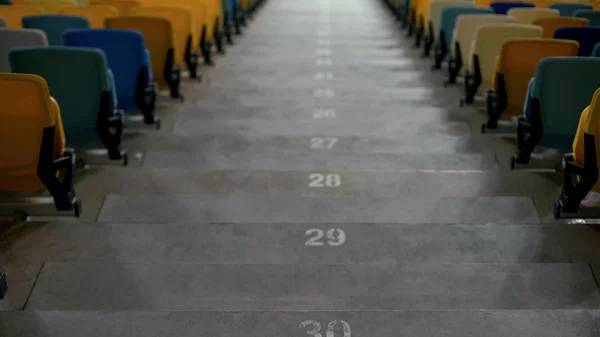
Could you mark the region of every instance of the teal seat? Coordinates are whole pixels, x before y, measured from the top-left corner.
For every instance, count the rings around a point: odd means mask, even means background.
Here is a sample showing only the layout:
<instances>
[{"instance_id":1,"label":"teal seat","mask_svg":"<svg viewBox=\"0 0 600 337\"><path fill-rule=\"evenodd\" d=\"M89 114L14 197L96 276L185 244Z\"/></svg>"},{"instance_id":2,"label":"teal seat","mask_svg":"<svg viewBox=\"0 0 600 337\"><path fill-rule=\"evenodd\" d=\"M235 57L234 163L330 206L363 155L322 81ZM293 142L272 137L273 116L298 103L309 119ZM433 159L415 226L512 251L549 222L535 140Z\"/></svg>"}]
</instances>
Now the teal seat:
<instances>
[{"instance_id":1,"label":"teal seat","mask_svg":"<svg viewBox=\"0 0 600 337\"><path fill-rule=\"evenodd\" d=\"M54 46L59 46L63 45L63 33L70 29L87 29L91 28L88 19L83 17L62 15L33 15L23 17L22 22L23 28L30 28L42 30L46 35L49 45Z\"/></svg>"},{"instance_id":2,"label":"teal seat","mask_svg":"<svg viewBox=\"0 0 600 337\"><path fill-rule=\"evenodd\" d=\"M551 5L547 8L554 9L555 9L559 11L561 17L573 17L576 11L581 10L593 10L593 6L589 4L579 3L556 3Z\"/></svg>"},{"instance_id":3,"label":"teal seat","mask_svg":"<svg viewBox=\"0 0 600 337\"><path fill-rule=\"evenodd\" d=\"M519 144L515 158L516 162L520 164L528 164L533 149L537 146L570 151L578 126L581 112L589 105L594 93L600 86L600 59L591 57L553 57L543 59L538 63L534 77L531 82L525 105L525 115L520 121L517 135Z\"/></svg>"},{"instance_id":4,"label":"teal seat","mask_svg":"<svg viewBox=\"0 0 600 337\"><path fill-rule=\"evenodd\" d=\"M439 36L436 48L441 48L441 54L442 59L438 61L441 63L445 57L449 55L452 49L451 46L453 34L458 17L464 14L493 14L493 10L491 8L469 7L447 7L442 10L439 30L438 35ZM436 58L436 66L438 62Z\"/></svg>"},{"instance_id":5,"label":"teal seat","mask_svg":"<svg viewBox=\"0 0 600 337\"><path fill-rule=\"evenodd\" d=\"M122 160L124 153L120 148L122 125L122 116L115 111L114 79L107 66L106 58L101 50L93 48L56 47L29 47L15 48L10 52L9 57L12 72L36 74L44 78L48 84L51 94L60 105L63 124L68 147L79 149L97 148L101 144L105 147L111 160Z\"/></svg>"},{"instance_id":6,"label":"teal seat","mask_svg":"<svg viewBox=\"0 0 600 337\"><path fill-rule=\"evenodd\" d=\"M580 18L584 18L589 20L589 26L600 26L600 11L598 11L587 9L581 9L576 11L575 10L574 16Z\"/></svg>"}]
</instances>

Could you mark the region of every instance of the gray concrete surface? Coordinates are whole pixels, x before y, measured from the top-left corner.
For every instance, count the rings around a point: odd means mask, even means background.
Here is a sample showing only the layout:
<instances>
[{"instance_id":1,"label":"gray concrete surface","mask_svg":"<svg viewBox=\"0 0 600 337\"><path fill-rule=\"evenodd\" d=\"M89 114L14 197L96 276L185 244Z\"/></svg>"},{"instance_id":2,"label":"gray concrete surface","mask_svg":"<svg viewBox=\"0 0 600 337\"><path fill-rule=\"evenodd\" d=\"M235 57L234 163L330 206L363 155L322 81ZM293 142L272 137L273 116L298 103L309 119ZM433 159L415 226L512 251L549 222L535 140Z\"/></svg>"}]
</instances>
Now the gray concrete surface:
<instances>
[{"instance_id":1,"label":"gray concrete surface","mask_svg":"<svg viewBox=\"0 0 600 337\"><path fill-rule=\"evenodd\" d=\"M600 232L582 224L552 221L551 206L560 191L561 175L510 172L507 161L515 146L512 139L482 137L478 132L483 115L474 108L458 108L461 87L442 88L445 72L430 72L431 59L424 59L377 0L270 0L225 56L216 56L216 68L202 67L203 82L184 80L185 103L161 99L158 109L164 127L159 131L127 131L124 142L133 158L131 167L94 167L79 175L76 188L84 203L83 218L0 226L0 265L7 273L10 285L9 297L0 302L0 337L5 337L304 336L349 337L366 336L597 337L600 333L600 299L596 277L600 271Z\"/></svg>"}]
</instances>

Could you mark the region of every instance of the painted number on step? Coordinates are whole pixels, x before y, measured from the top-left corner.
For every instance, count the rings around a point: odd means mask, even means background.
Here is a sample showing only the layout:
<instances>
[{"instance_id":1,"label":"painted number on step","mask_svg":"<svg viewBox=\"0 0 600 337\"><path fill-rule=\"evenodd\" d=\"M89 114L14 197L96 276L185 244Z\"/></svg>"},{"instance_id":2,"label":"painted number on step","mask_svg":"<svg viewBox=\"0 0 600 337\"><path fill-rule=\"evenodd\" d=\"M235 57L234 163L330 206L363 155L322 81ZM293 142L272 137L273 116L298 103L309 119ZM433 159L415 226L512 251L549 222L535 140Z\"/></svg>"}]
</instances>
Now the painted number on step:
<instances>
[{"instance_id":1,"label":"painted number on step","mask_svg":"<svg viewBox=\"0 0 600 337\"><path fill-rule=\"evenodd\" d=\"M343 332L343 337L351 337L351 330L350 326L346 321L340 320L335 320L328 323L326 330L325 337L341 337L338 335L336 336L335 331L339 321L339 323ZM303 321L299 326L300 329L305 329L307 334L311 336L318 337L324 337L320 330L322 329L321 325L318 321L312 320Z\"/></svg>"},{"instance_id":2,"label":"painted number on step","mask_svg":"<svg viewBox=\"0 0 600 337\"><path fill-rule=\"evenodd\" d=\"M336 174L320 174L317 173L309 175L309 181L310 181L308 186L312 188L321 188L325 187L330 188L335 188L341 186L341 179L340 175Z\"/></svg>"},{"instance_id":3,"label":"painted number on step","mask_svg":"<svg viewBox=\"0 0 600 337\"><path fill-rule=\"evenodd\" d=\"M322 73L324 72L320 72L316 74L315 77L316 80L332 80L333 78L333 74L330 72Z\"/></svg>"},{"instance_id":4,"label":"painted number on step","mask_svg":"<svg viewBox=\"0 0 600 337\"><path fill-rule=\"evenodd\" d=\"M330 98L335 96L335 94L334 90L330 89L316 89L314 92L314 96L317 97L326 97Z\"/></svg>"},{"instance_id":5,"label":"painted number on step","mask_svg":"<svg viewBox=\"0 0 600 337\"><path fill-rule=\"evenodd\" d=\"M317 119L330 118L336 118L336 110L332 108L328 109L322 109L318 108L313 110L313 118Z\"/></svg>"},{"instance_id":6,"label":"painted number on step","mask_svg":"<svg viewBox=\"0 0 600 337\"><path fill-rule=\"evenodd\" d=\"M311 148L316 149L331 149L338 142L338 138L336 137L315 137L311 138Z\"/></svg>"},{"instance_id":7,"label":"painted number on step","mask_svg":"<svg viewBox=\"0 0 600 337\"><path fill-rule=\"evenodd\" d=\"M345 233L343 230L335 228L329 229L326 233L321 229L312 228L314 229L308 229L304 234L311 237L305 242L305 246L323 246L326 244L323 240L324 236L326 239L326 243L330 246L340 246L345 243L346 237Z\"/></svg>"},{"instance_id":8,"label":"painted number on step","mask_svg":"<svg viewBox=\"0 0 600 337\"><path fill-rule=\"evenodd\" d=\"M316 61L316 64L319 66L329 66L333 64L333 61L330 59L320 59Z\"/></svg>"}]
</instances>

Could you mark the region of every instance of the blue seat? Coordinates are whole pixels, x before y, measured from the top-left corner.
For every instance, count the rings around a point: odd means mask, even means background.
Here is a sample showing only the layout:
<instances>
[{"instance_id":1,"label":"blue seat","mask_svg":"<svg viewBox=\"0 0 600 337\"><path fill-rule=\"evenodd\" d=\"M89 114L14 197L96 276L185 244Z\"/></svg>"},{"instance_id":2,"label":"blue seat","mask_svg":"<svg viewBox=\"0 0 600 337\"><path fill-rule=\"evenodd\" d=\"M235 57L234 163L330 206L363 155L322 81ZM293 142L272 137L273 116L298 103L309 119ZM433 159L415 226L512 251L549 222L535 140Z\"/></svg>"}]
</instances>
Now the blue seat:
<instances>
[{"instance_id":1,"label":"blue seat","mask_svg":"<svg viewBox=\"0 0 600 337\"><path fill-rule=\"evenodd\" d=\"M458 16L465 14L493 14L493 12L490 8L470 7L447 7L442 10L440 23L438 44L439 43L443 45L443 49L448 55L451 51L451 46L453 34L456 24ZM445 57L446 55L442 55Z\"/></svg>"},{"instance_id":2,"label":"blue seat","mask_svg":"<svg viewBox=\"0 0 600 337\"><path fill-rule=\"evenodd\" d=\"M530 83L527 98L525 104L525 115L519 123L518 134L519 144L515 159L517 163L528 164L532 151L538 146L569 151L576 133L581 113L591 100L596 89L600 87L600 59L583 57L551 57L543 59L538 63L534 77Z\"/></svg>"},{"instance_id":3,"label":"blue seat","mask_svg":"<svg viewBox=\"0 0 600 337\"><path fill-rule=\"evenodd\" d=\"M116 87L116 95L118 99L118 108L127 111L142 111L146 124L153 124L157 121L154 115L154 110L156 95L156 90L152 80L150 56L149 52L146 48L144 35L138 31L118 29L79 29L65 32L64 37L65 46L86 47L101 49L105 54L109 67L114 75Z\"/></svg>"},{"instance_id":4,"label":"blue seat","mask_svg":"<svg viewBox=\"0 0 600 337\"><path fill-rule=\"evenodd\" d=\"M114 84L104 54L101 49L91 48L78 48L58 46L49 47L27 47L15 48L10 52L9 57L12 72L16 73L35 74L45 79L47 83L51 94L59 104L68 147L79 149L97 148L101 143L108 151L108 155L111 160L122 160L126 163L126 153L120 149L122 126L122 116L115 111L115 102L111 94Z\"/></svg>"},{"instance_id":5,"label":"blue seat","mask_svg":"<svg viewBox=\"0 0 600 337\"><path fill-rule=\"evenodd\" d=\"M580 45L579 52L578 56L591 56L594 47L600 40L600 27L584 26L580 27L567 27L559 28L554 34L554 39L565 39L577 41Z\"/></svg>"},{"instance_id":6,"label":"blue seat","mask_svg":"<svg viewBox=\"0 0 600 337\"><path fill-rule=\"evenodd\" d=\"M600 26L600 11L585 9L583 10L579 10L575 11L574 16L580 18L584 18L588 19L589 23L589 26Z\"/></svg>"},{"instance_id":7,"label":"blue seat","mask_svg":"<svg viewBox=\"0 0 600 337\"><path fill-rule=\"evenodd\" d=\"M495 14L506 15L509 10L513 8L530 8L535 7L535 3L525 2L520 2L514 1L516 2L493 2L490 4L490 8L492 9Z\"/></svg>"},{"instance_id":8,"label":"blue seat","mask_svg":"<svg viewBox=\"0 0 600 337\"><path fill-rule=\"evenodd\" d=\"M551 5L550 4L549 8L558 10L560 12L560 16L565 17L570 17L574 16L575 12L579 10L593 10L593 6L589 4L577 3L556 3Z\"/></svg>"},{"instance_id":9,"label":"blue seat","mask_svg":"<svg viewBox=\"0 0 600 337\"><path fill-rule=\"evenodd\" d=\"M39 29L45 32L50 46L59 46L63 45L63 33L69 29L87 29L91 28L88 19L83 17L60 15L35 15L31 16L27 16L23 17L22 22L23 28L30 28Z\"/></svg>"}]
</instances>

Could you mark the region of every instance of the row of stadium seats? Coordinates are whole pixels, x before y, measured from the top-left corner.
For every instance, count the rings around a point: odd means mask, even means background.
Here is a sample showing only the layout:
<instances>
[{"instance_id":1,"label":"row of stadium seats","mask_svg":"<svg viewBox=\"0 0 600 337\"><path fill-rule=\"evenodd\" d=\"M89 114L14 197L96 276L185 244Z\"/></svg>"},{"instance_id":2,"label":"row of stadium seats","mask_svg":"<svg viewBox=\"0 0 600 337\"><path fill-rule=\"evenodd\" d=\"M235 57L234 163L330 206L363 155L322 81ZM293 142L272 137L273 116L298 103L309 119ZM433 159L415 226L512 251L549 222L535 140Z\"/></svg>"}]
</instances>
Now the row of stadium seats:
<instances>
[{"instance_id":1,"label":"row of stadium seats","mask_svg":"<svg viewBox=\"0 0 600 337\"><path fill-rule=\"evenodd\" d=\"M460 80L464 83L464 95L460 100L461 107L467 105L479 108L485 115L481 130L482 134L515 137L517 141L515 153L511 159L511 169L516 170L564 172L563 191L554 204L555 218L600 218L600 207L584 199L591 191L600 193L598 143L597 126L600 120L600 11L594 10L600 2L518 1L500 1L489 3L465 0L383 0L415 41L415 47L423 47L423 57L428 57L432 47L434 51L433 71L444 67L448 74L444 86L452 86Z\"/></svg>"},{"instance_id":2,"label":"row of stadium seats","mask_svg":"<svg viewBox=\"0 0 600 337\"><path fill-rule=\"evenodd\" d=\"M190 78L200 78L196 71L199 55L196 51L200 49L208 66L216 64L211 57L212 52L225 53L225 47L219 44L223 31L237 21L244 26L264 0L230 0L230 13L236 13L237 20L229 20L225 14L207 15L212 5L220 11L220 0L168 0L139 2L128 0L93 0L90 6L59 6L58 2L38 0L34 6L27 4L0 4L0 119L0 155L3 159L0 165L0 216L8 216L17 221L27 219L29 206L49 206L59 216L62 212L79 217L81 213L81 199L76 195L74 180L77 169L89 163L89 153L100 153L111 161L117 161L127 165L127 154L121 144L121 134L136 118L156 128L160 128L160 121L154 114L156 98L164 90L173 98L184 100L179 87L184 76L183 65L187 66ZM5 296L7 285L4 273L0 269L0 300ZM62 14L44 14L41 8L59 8ZM39 193L49 193L49 197L38 197ZM235 31L241 33L241 28L236 26ZM214 26L208 23L214 18Z\"/></svg>"}]
</instances>

